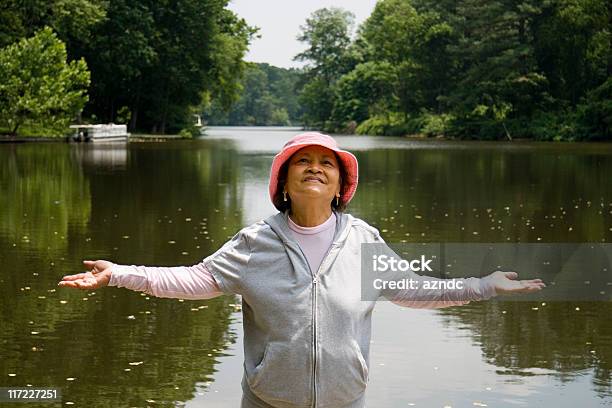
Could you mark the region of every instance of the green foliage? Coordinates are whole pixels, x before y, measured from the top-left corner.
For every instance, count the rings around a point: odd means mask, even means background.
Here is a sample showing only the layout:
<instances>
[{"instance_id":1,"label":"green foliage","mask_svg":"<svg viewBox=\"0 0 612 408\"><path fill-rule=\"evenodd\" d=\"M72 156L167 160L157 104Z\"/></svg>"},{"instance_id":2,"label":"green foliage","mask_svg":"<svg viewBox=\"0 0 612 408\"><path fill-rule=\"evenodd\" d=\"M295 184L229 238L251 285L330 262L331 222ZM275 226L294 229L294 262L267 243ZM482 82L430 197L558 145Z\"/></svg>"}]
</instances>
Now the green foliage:
<instances>
[{"instance_id":1,"label":"green foliage","mask_svg":"<svg viewBox=\"0 0 612 408\"><path fill-rule=\"evenodd\" d=\"M186 139L191 139L199 135L199 129L193 126L193 127L184 128L180 130L178 134L183 138Z\"/></svg>"},{"instance_id":2,"label":"green foliage","mask_svg":"<svg viewBox=\"0 0 612 408\"><path fill-rule=\"evenodd\" d=\"M449 114L437 114L426 111L422 111L420 114L406 117L404 114L396 112L388 114L379 114L372 116L360 124L356 129L357 134L398 136L414 134L421 134L427 136L432 136L447 135L451 127L454 120L453 116Z\"/></svg>"},{"instance_id":3,"label":"green foliage","mask_svg":"<svg viewBox=\"0 0 612 408\"><path fill-rule=\"evenodd\" d=\"M204 99L212 98L227 109L238 97L241 91L239 80L243 74L245 64L243 58L249 43L256 30L225 7L229 0L180 0L171 2L146 0L33 0L29 1L7 0L0 9L0 46L11 44L46 26L50 26L65 43L71 60L85 59L91 72L90 102L85 107L84 116L100 122L121 122L129 120L129 129L161 133L175 132L191 123L192 108L202 105Z\"/></svg>"},{"instance_id":4,"label":"green foliage","mask_svg":"<svg viewBox=\"0 0 612 408\"><path fill-rule=\"evenodd\" d=\"M579 104L576 112L577 120L581 127L581 132L580 136L582 139L603 140L608 140L612 139L612 78L608 78L607 81L595 89L589 91L583 103Z\"/></svg>"},{"instance_id":5,"label":"green foliage","mask_svg":"<svg viewBox=\"0 0 612 408\"><path fill-rule=\"evenodd\" d=\"M299 100L304 110L303 121L306 126L321 128L325 130L333 130L336 126L332 117L336 93L335 84L341 76L351 70L355 63L350 45L354 19L353 14L340 8L331 7L317 10L306 20L306 24L300 27L301 32L297 39L306 44L307 49L295 57L296 60L307 62Z\"/></svg>"},{"instance_id":6,"label":"green foliage","mask_svg":"<svg viewBox=\"0 0 612 408\"><path fill-rule=\"evenodd\" d=\"M130 122L131 116L131 112L127 106L123 106L117 110L116 123L122 124L126 124Z\"/></svg>"},{"instance_id":7,"label":"green foliage","mask_svg":"<svg viewBox=\"0 0 612 408\"><path fill-rule=\"evenodd\" d=\"M306 47L295 59L306 62L304 70L287 70L263 64L246 64L242 59L256 30L226 8L228 0L179 0L171 3L148 0L33 0L29 1L7 0L0 9L0 46L3 54L0 126L29 133L52 127L57 133L83 106L88 79L75 72L86 70L82 57L91 71L91 90L82 116L103 122L129 122L130 129L166 133L185 129L192 135L193 114L203 112L208 124L272 125L300 124L329 131L393 134L415 133L495 140L517 138L545 140L611 140L610 76L612 57L609 3L603 0L523 0L516 2L497 0L380 0L353 37L354 16L350 12L334 7L317 10L305 21L298 38ZM65 44L63 61L69 60L73 73L56 82L47 80L58 70L39 62L48 51L34 50L29 58L16 45L48 25ZM44 77L42 86L28 78ZM63 94L73 95L60 102Z\"/></svg>"},{"instance_id":8,"label":"green foliage","mask_svg":"<svg viewBox=\"0 0 612 408\"><path fill-rule=\"evenodd\" d=\"M339 79L335 88L336 96L332 115L335 120L341 123L352 121L360 122L375 114L384 112L394 105L395 99L393 84L397 82L397 73L393 66L386 61L380 62L369 61L358 65L350 72Z\"/></svg>"},{"instance_id":9,"label":"green foliage","mask_svg":"<svg viewBox=\"0 0 612 408\"><path fill-rule=\"evenodd\" d=\"M418 42L418 34L422 27L422 19L408 0L382 0L377 3L372 13L362 27L360 33L363 39L370 47L371 58L378 60L384 60L396 64L403 62L412 53Z\"/></svg>"},{"instance_id":10,"label":"green foliage","mask_svg":"<svg viewBox=\"0 0 612 408\"><path fill-rule=\"evenodd\" d=\"M429 112L425 112L421 115L422 123L419 130L419 132L427 136L435 136L446 135L449 131L454 119L453 114L434 114Z\"/></svg>"},{"instance_id":11,"label":"green foliage","mask_svg":"<svg viewBox=\"0 0 612 408\"><path fill-rule=\"evenodd\" d=\"M539 112L527 123L523 123L524 129L528 129L529 132L525 134L519 134L519 136L532 138L536 140L545 141L572 141L579 140L578 135L578 130L575 116L575 112L569 111L553 111L549 112ZM518 125L517 128L513 133L519 133Z\"/></svg>"},{"instance_id":12,"label":"green foliage","mask_svg":"<svg viewBox=\"0 0 612 408\"><path fill-rule=\"evenodd\" d=\"M26 1L14 0L3 0L0 10L0 48L13 43L23 38L32 36L40 29L47 26L53 29L64 42L70 43L74 39L87 39L90 35L93 27L105 19L108 2L104 0L30 0Z\"/></svg>"},{"instance_id":13,"label":"green foliage","mask_svg":"<svg viewBox=\"0 0 612 408\"><path fill-rule=\"evenodd\" d=\"M299 95L299 101L304 109L303 122L306 126L320 128L327 130L329 129L331 122L329 119L332 113L335 101L336 94L334 88L330 86L323 77L315 77L304 85Z\"/></svg>"},{"instance_id":14,"label":"green foliage","mask_svg":"<svg viewBox=\"0 0 612 408\"><path fill-rule=\"evenodd\" d=\"M397 112L388 112L390 113L374 115L363 122L356 128L356 134L371 135L393 135L391 136L403 135L410 132L404 115Z\"/></svg>"},{"instance_id":15,"label":"green foliage","mask_svg":"<svg viewBox=\"0 0 612 408\"><path fill-rule=\"evenodd\" d=\"M207 123L213 125L248 125L281 126L299 123L301 112L295 93L295 87L299 77L298 71L294 69L286 69L274 67L267 64L248 63L243 79L236 84L241 90L236 102L228 110L220 100L216 98L204 105L204 116Z\"/></svg>"},{"instance_id":16,"label":"green foliage","mask_svg":"<svg viewBox=\"0 0 612 408\"><path fill-rule=\"evenodd\" d=\"M273 110L271 117L270 123L274 125L282 126L286 126L290 125L289 116L285 108L277 108Z\"/></svg>"},{"instance_id":17,"label":"green foliage","mask_svg":"<svg viewBox=\"0 0 612 408\"><path fill-rule=\"evenodd\" d=\"M392 84L398 99L396 109L405 112L417 112L422 109L441 110L440 102L438 98L441 90L449 86L452 79L453 65L446 46L453 40L455 34L452 27L435 13L418 13L411 2L406 0L383 0L378 2L372 14L361 27L359 40L362 48L369 50L364 52L368 59L379 61L387 61L397 69L397 78Z\"/></svg>"},{"instance_id":18,"label":"green foliage","mask_svg":"<svg viewBox=\"0 0 612 408\"><path fill-rule=\"evenodd\" d=\"M248 26L245 20L239 18L229 10L223 8L217 30L217 34L213 37L211 54L212 60L212 68L206 79L206 84L205 88L224 109L228 110L240 97L242 90L240 80L243 76L247 65L242 59L248 48L250 40L256 33L258 29Z\"/></svg>"},{"instance_id":19,"label":"green foliage","mask_svg":"<svg viewBox=\"0 0 612 408\"><path fill-rule=\"evenodd\" d=\"M610 77L612 58L610 20L612 11L605 0L522 0L518 2L479 0L379 0L369 18L358 28L355 40L347 44L342 30L331 31L327 40L329 44L336 44L337 61L348 62L335 68L336 76L330 75L332 57L318 58L314 52L307 55L312 64L305 72L302 95L306 123L334 130L349 128L351 123L358 122L357 132L372 134L422 133L431 136L441 134L454 137L497 140L517 138L532 138L540 140L610 140ZM315 13L308 23L325 27L323 13ZM304 35L307 43L312 37Z\"/></svg>"},{"instance_id":20,"label":"green foliage","mask_svg":"<svg viewBox=\"0 0 612 408\"><path fill-rule=\"evenodd\" d=\"M9 128L10 134L16 134L23 124L34 124L45 127L54 134L64 134L70 121L78 115L87 101L86 91L90 81L90 75L84 60L72 61L68 63L65 45L50 28L45 28L31 38L23 39L17 43L0 50L0 121Z\"/></svg>"},{"instance_id":21,"label":"green foliage","mask_svg":"<svg viewBox=\"0 0 612 408\"><path fill-rule=\"evenodd\" d=\"M329 85L350 68L350 61L346 53L351 41L351 34L354 23L354 16L351 12L335 7L318 9L307 19L305 25L300 27L301 32L298 36L298 40L307 44L309 48L295 56L295 60L308 62L308 77L322 77Z\"/></svg>"},{"instance_id":22,"label":"green foliage","mask_svg":"<svg viewBox=\"0 0 612 408\"><path fill-rule=\"evenodd\" d=\"M238 80L242 74L244 64L242 59L254 30L229 10L225 9L226 0L181 0L170 5L165 2L118 0L109 4L108 19L96 27L92 40L79 44L76 50L86 57L91 66L93 79L92 103L88 108L88 113L94 113L104 121L115 121L118 107L129 106L131 113L130 128L146 129L155 133L176 132L192 120L190 107L201 105L204 92L219 100L223 106L228 106L236 99L239 92Z\"/></svg>"}]
</instances>

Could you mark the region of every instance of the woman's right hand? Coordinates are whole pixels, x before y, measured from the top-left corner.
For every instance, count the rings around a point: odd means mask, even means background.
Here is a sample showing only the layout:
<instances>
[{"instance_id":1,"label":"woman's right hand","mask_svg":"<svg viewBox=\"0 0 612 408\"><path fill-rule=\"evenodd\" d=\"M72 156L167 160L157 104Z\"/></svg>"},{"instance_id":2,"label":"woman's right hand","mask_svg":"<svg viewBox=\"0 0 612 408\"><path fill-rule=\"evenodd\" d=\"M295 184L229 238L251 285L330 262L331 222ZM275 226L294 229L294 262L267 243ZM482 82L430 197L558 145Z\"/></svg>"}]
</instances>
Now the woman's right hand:
<instances>
[{"instance_id":1,"label":"woman's right hand","mask_svg":"<svg viewBox=\"0 0 612 408\"><path fill-rule=\"evenodd\" d=\"M108 261L102 260L92 261L86 260L82 262L88 270L87 272L71 275L65 275L57 285L61 287L70 287L85 290L92 290L107 286L110 280L111 274L112 263Z\"/></svg>"}]
</instances>

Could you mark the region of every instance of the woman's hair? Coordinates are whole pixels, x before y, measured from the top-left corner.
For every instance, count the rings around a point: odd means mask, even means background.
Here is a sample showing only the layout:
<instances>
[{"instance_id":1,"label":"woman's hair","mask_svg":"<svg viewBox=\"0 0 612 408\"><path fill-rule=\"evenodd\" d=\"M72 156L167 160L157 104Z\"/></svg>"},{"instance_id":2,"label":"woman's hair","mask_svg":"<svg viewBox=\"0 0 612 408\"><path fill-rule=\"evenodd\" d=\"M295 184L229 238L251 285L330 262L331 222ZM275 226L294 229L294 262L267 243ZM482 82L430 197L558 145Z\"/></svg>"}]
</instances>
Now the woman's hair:
<instances>
[{"instance_id":1,"label":"woman's hair","mask_svg":"<svg viewBox=\"0 0 612 408\"><path fill-rule=\"evenodd\" d=\"M287 181L288 170L291 159L292 157L285 161L279 170L277 188L276 193L273 199L273 203L279 211L283 212L291 208L291 198L287 194L287 201L283 201L283 193L284 187ZM331 208L338 212L342 212L346 209L347 204L343 202L342 197L344 194L346 189L346 185L344 182L347 178L346 172L343 164L338 155L334 153L339 167L340 179L340 196L338 205L336 205L336 198L332 199Z\"/></svg>"}]
</instances>

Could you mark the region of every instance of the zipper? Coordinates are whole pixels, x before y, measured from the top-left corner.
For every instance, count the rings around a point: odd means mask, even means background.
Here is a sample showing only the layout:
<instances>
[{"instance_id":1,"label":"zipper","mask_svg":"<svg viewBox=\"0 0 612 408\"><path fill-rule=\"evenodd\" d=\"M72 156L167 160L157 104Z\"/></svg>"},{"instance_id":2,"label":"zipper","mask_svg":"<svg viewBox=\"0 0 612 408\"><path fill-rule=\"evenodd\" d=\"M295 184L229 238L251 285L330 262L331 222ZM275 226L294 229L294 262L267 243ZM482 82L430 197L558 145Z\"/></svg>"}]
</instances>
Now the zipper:
<instances>
[{"instance_id":1,"label":"zipper","mask_svg":"<svg viewBox=\"0 0 612 408\"><path fill-rule=\"evenodd\" d=\"M312 407L315 408L317 395L316 390L316 374L317 362L316 358L317 348L317 292L318 274L313 277L313 325L313 370L312 376L313 386L313 403Z\"/></svg>"},{"instance_id":2,"label":"zipper","mask_svg":"<svg viewBox=\"0 0 612 408\"><path fill-rule=\"evenodd\" d=\"M316 334L317 324L317 315L316 311L317 301L317 285L319 282L319 276L321 271L326 264L329 258L331 253L337 246L337 241L333 241L319 266L318 270L314 274L305 254L297 241L295 243L303 257L303 261L305 262L312 277L313 304L312 308L313 328L312 334L313 344L312 352L313 362L312 381L313 379L312 408L316 408L316 400L317 396L316 389L316 371L317 363L316 359L317 345L317 338ZM344 232L339 235L341 238ZM349 229L349 226L345 227Z\"/></svg>"},{"instance_id":3,"label":"zipper","mask_svg":"<svg viewBox=\"0 0 612 408\"><path fill-rule=\"evenodd\" d=\"M317 395L316 390L316 375L317 361L316 357L317 349L317 285L319 282L319 276L321 271L329 258L330 255L335 246L335 242L332 242L317 271L314 274L304 253L300 246L300 251L302 254L311 274L312 278L313 302L312 312L313 320L313 332L312 336L313 340L313 370L312 374L313 386L313 400L312 407L316 408Z\"/></svg>"},{"instance_id":4,"label":"zipper","mask_svg":"<svg viewBox=\"0 0 612 408\"><path fill-rule=\"evenodd\" d=\"M317 335L316 337L317 329L317 285L319 282L319 275L329 256L336 245L336 243L332 242L317 271L314 274L301 247L297 243L297 245L309 270L312 277L312 281L313 301L312 308L313 328L312 332L313 346L312 350L313 366L312 376L313 384L313 398L312 407L316 408L316 371L317 363L316 359L317 345Z\"/></svg>"}]
</instances>

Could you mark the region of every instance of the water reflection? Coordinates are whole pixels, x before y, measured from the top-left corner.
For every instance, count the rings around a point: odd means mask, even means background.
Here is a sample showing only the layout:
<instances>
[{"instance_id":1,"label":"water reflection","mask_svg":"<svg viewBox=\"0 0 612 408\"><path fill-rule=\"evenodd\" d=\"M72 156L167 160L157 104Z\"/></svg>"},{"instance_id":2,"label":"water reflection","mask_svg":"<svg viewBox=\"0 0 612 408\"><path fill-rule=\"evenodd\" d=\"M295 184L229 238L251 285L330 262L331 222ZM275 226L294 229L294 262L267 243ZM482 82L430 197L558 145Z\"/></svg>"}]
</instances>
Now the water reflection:
<instances>
[{"instance_id":1,"label":"water reflection","mask_svg":"<svg viewBox=\"0 0 612 408\"><path fill-rule=\"evenodd\" d=\"M125 142L113 142L111 143L82 143L74 146L71 150L77 162L82 164L85 167L89 167L97 169L105 169L110 171L119 170L125 170L127 166L128 156L128 144Z\"/></svg>"},{"instance_id":2,"label":"water reflection","mask_svg":"<svg viewBox=\"0 0 612 408\"><path fill-rule=\"evenodd\" d=\"M5 146L0 151L1 178L0 186L0 260L4 266L0 279L0 311L3 323L0 333L0 386L24 386L28 384L62 388L64 401L86 406L141 406L152 400L162 406L174 406L174 401L185 401L192 397L196 384L210 384L216 360L235 339L235 334L228 329L234 310L230 297L194 302L152 298L123 290L113 289L91 292L58 290L55 283L62 275L77 272L84 257L104 258L126 263L171 265L196 263L242 225L236 179L236 153L220 148L192 150L183 147L167 149L146 145L100 147L51 144Z\"/></svg>"},{"instance_id":3,"label":"water reflection","mask_svg":"<svg viewBox=\"0 0 612 408\"><path fill-rule=\"evenodd\" d=\"M7 145L0 149L0 210L0 248L19 247L30 253L47 250L62 251L68 247L68 235L76 230L83 230L91 214L90 186L80 165L67 157L65 146L49 145L34 145L28 144L23 146Z\"/></svg>"},{"instance_id":4,"label":"water reflection","mask_svg":"<svg viewBox=\"0 0 612 408\"><path fill-rule=\"evenodd\" d=\"M612 313L612 302L535 302L529 303L496 301L441 311L446 325L467 329L475 343L479 344L483 351L486 361L498 367L497 373L502 376L513 375L525 376L546 375L556 377L562 384L584 376L591 377L593 390L601 397L612 397L610 383L612 376L612 327L609 320Z\"/></svg>"},{"instance_id":5,"label":"water reflection","mask_svg":"<svg viewBox=\"0 0 612 408\"><path fill-rule=\"evenodd\" d=\"M607 176L612 173L612 150L608 155L573 152L542 151L510 152L503 148L495 151L477 149L468 151L453 148L445 150L375 150L357 153L360 164L360 191L352 208L353 212L383 229L388 241L431 242L609 242L612 237L612 191Z\"/></svg>"},{"instance_id":6,"label":"water reflection","mask_svg":"<svg viewBox=\"0 0 612 408\"><path fill-rule=\"evenodd\" d=\"M582 145L526 143L520 144L409 142L390 139L338 137L340 145L356 152L360 165L360 187L349 211L378 227L388 242L534 242L612 242L612 191L607 176L612 173L612 147L605 145ZM494 301L462 308L453 308L438 312L452 334L469 333L473 344L483 349L486 363L497 367L492 371L486 366L475 365L474 369L493 377L490 392L471 398L465 396L468 385L453 377L454 385L444 381L444 395L453 396L449 399L440 399L440 403L471 404L479 398L495 402L502 406L515 404L508 396L533 388L527 395L537 393L546 406L571 406L567 399L556 392L554 383L536 380L540 376L551 376L562 384L572 383L571 392L578 400L598 398L594 405L607 401L612 396L608 354L612 351L609 320L612 310L611 302L579 302L519 303ZM384 351L375 343L372 348L404 368L393 376L383 372L381 382L373 381L369 401L375 401L377 406L403 406L412 401L431 406L436 399L425 391L430 385L419 372L418 386L410 388L411 399L406 398L406 383L411 383L411 367L416 359L424 360L423 352L408 356L405 348L412 348L412 330L404 337L391 334L403 323L418 331L420 337L433 338L438 336L439 326L415 325L412 320L398 321L387 304L377 314L375 340L380 341L385 331L392 339L383 339ZM249 131L233 135L232 142L251 165L260 157L260 170L251 169L240 181L250 186L252 197L267 197L267 171L272 155L256 155L241 139L249 136ZM583 275L572 279L597 281L601 269L583 270ZM435 350L441 357L452 361L457 350L448 344L446 351ZM523 388L503 386L508 379ZM279 136L283 142L294 134ZM571 293L565 293L561 298L572 299ZM600 351L589 347L597 342ZM456 363L465 365L467 357ZM436 385L440 380L428 378Z\"/></svg>"},{"instance_id":7,"label":"water reflection","mask_svg":"<svg viewBox=\"0 0 612 408\"><path fill-rule=\"evenodd\" d=\"M65 400L88 406L116 406L173 405L177 400L229 406L231 396L205 392L211 382L218 389L238 389L242 366L240 345L234 343L241 334L231 297L197 302L150 298L114 287L93 293L55 290L58 278L79 269L82 257L104 258L123 263L167 265L193 264L212 252L243 226L275 212L267 197L267 177L273 154L299 129L224 130L219 134L213 129L201 140L160 143L133 143L105 148L57 144L0 146L0 309L0 386L31 384L62 387ZM349 211L380 229L387 242L612 242L612 189L607 178L612 172L612 148L597 145L421 143L395 139L339 137L340 144L355 151L360 163L360 187ZM599 405L611 402L611 302L525 302L517 303L496 301L433 312L406 310L386 303L376 307L369 404L376 407L466 405L479 401L498 406L522 405L567 406L584 399ZM230 346L235 356L222 358ZM237 363L216 365L223 358ZM194 400L197 390L205 393Z\"/></svg>"}]
</instances>

